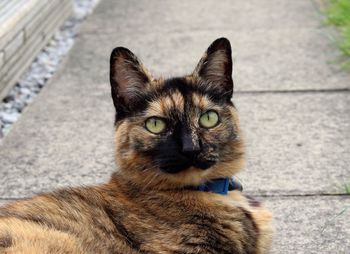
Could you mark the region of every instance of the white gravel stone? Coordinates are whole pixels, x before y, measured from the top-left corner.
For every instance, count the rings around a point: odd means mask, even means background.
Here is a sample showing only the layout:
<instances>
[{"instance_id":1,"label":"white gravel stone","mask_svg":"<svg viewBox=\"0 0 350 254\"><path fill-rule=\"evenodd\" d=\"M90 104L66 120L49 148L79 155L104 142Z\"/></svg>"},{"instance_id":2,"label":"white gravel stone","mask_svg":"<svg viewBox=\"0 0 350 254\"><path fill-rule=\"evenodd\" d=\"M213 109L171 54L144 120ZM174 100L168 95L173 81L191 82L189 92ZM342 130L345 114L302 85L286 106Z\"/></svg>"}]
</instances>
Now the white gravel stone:
<instances>
[{"instance_id":1,"label":"white gravel stone","mask_svg":"<svg viewBox=\"0 0 350 254\"><path fill-rule=\"evenodd\" d=\"M2 112L0 116L1 120L5 123L10 124L15 123L13 122L17 121L18 117L19 117L19 113L15 112L12 113Z\"/></svg>"},{"instance_id":2,"label":"white gravel stone","mask_svg":"<svg viewBox=\"0 0 350 254\"><path fill-rule=\"evenodd\" d=\"M22 88L20 88L20 90L21 94L26 95L32 94L31 93L31 92L28 88L24 87Z\"/></svg>"}]
</instances>

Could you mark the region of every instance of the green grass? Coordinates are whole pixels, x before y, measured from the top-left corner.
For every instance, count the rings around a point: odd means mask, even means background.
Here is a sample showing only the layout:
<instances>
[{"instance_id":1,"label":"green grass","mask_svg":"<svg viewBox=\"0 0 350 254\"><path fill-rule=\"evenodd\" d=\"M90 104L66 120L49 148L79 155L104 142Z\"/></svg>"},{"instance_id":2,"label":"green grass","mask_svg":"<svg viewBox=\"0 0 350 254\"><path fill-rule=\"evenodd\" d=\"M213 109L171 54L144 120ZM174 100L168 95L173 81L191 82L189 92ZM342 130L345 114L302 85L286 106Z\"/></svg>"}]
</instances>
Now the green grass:
<instances>
[{"instance_id":1,"label":"green grass","mask_svg":"<svg viewBox=\"0 0 350 254\"><path fill-rule=\"evenodd\" d=\"M341 37L338 43L340 49L346 58L345 66L350 67L350 0L331 0L330 5L327 11L327 23L336 26L339 30L341 34Z\"/></svg>"},{"instance_id":2,"label":"green grass","mask_svg":"<svg viewBox=\"0 0 350 254\"><path fill-rule=\"evenodd\" d=\"M344 184L344 186L346 194L349 194L350 196L350 183L346 184Z\"/></svg>"}]
</instances>

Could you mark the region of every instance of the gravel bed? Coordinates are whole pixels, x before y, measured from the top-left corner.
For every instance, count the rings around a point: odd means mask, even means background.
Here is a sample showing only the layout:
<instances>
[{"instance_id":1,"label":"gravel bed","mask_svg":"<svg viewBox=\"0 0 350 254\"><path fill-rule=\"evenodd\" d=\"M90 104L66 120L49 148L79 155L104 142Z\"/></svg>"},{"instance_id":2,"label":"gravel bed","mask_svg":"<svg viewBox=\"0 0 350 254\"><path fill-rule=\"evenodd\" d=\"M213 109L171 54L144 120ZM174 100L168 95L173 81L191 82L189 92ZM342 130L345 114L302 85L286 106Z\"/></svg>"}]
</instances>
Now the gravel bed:
<instances>
[{"instance_id":1,"label":"gravel bed","mask_svg":"<svg viewBox=\"0 0 350 254\"><path fill-rule=\"evenodd\" d=\"M38 55L25 74L23 74L19 80L0 104L0 139L4 137L10 130L13 125L19 118L25 107L30 104L43 87L56 71L62 59L68 52L74 44L74 39L78 32L81 23L93 10L99 1L100 0L74 0L73 3L74 9L72 17L66 21L60 29L56 33L48 44Z\"/></svg>"}]
</instances>

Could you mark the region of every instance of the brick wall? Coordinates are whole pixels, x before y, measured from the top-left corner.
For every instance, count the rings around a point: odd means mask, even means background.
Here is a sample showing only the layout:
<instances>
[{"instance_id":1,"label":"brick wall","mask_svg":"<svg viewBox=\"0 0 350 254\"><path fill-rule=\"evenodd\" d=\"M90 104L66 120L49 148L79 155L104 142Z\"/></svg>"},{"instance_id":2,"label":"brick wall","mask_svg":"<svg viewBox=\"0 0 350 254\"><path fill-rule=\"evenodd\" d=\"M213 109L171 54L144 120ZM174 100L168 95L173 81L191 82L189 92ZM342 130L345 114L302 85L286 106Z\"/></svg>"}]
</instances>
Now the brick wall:
<instances>
[{"instance_id":1,"label":"brick wall","mask_svg":"<svg viewBox=\"0 0 350 254\"><path fill-rule=\"evenodd\" d=\"M0 98L6 95L8 89L15 84L18 79L32 62L41 49L47 44L57 30L72 13L72 0L10 0L8 1L0 1Z\"/></svg>"}]
</instances>

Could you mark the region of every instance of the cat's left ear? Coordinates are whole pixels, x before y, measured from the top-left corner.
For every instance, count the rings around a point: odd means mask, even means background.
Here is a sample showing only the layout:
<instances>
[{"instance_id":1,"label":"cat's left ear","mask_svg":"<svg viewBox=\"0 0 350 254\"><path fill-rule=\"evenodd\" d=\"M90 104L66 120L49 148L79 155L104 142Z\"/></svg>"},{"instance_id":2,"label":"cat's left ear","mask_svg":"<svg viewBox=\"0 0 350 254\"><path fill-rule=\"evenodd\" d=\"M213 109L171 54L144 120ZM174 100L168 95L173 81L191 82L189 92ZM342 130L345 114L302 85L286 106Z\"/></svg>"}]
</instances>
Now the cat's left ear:
<instances>
[{"instance_id":1,"label":"cat's left ear","mask_svg":"<svg viewBox=\"0 0 350 254\"><path fill-rule=\"evenodd\" d=\"M199 62L193 73L193 75L199 78L201 82L201 86L205 86L209 90L214 91L220 94L225 98L229 100L231 99L233 91L232 68L232 57L231 46L229 40L225 38L219 38L212 43L207 50L204 55Z\"/></svg>"},{"instance_id":2,"label":"cat's left ear","mask_svg":"<svg viewBox=\"0 0 350 254\"><path fill-rule=\"evenodd\" d=\"M144 67L133 53L125 47L117 47L112 51L110 61L110 73L111 93L116 111L116 120L122 119L129 113L135 110L135 107L143 103L145 94L150 87L150 85L152 78L148 71Z\"/></svg>"}]
</instances>

